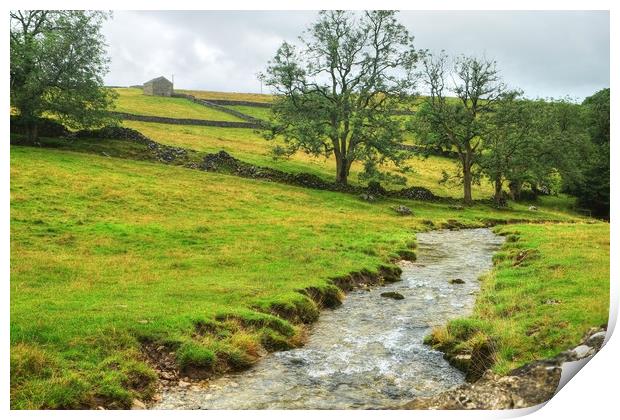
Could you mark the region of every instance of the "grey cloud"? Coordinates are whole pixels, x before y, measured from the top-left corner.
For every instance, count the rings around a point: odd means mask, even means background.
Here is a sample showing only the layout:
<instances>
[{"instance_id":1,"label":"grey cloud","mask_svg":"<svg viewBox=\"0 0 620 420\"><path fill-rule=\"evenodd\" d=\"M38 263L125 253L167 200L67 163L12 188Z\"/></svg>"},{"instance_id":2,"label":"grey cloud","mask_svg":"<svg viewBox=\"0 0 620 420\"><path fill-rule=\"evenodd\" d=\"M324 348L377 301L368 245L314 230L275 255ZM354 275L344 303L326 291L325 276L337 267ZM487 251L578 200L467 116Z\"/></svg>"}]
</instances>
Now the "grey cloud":
<instances>
[{"instance_id":1,"label":"grey cloud","mask_svg":"<svg viewBox=\"0 0 620 420\"><path fill-rule=\"evenodd\" d=\"M104 29L111 58L111 71L105 82L111 85L137 84L156 76L174 74L176 87L210 90L260 92L260 84L256 77L284 39L293 42L315 18L316 11L171 11L132 12L118 11ZM416 47L438 51L443 49L450 54L474 54L496 59L506 81L512 86L523 88L528 96L571 96L580 99L609 85L609 13L597 11L497 11L402 11L399 17L415 37Z\"/></svg>"}]
</instances>

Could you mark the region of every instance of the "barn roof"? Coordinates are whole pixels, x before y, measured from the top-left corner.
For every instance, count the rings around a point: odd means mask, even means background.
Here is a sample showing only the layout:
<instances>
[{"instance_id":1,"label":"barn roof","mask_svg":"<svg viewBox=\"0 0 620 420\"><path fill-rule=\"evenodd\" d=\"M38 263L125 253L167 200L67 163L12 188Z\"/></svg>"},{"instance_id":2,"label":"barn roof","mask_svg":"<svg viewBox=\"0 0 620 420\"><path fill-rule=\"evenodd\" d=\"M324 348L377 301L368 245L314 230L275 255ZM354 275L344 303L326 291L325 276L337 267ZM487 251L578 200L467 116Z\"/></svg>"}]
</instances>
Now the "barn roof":
<instances>
[{"instance_id":1,"label":"barn roof","mask_svg":"<svg viewBox=\"0 0 620 420\"><path fill-rule=\"evenodd\" d=\"M173 83L168 80L168 79L163 76L161 76L150 80L146 82L145 83L145 84L153 82L161 81L165 81L171 84Z\"/></svg>"}]
</instances>

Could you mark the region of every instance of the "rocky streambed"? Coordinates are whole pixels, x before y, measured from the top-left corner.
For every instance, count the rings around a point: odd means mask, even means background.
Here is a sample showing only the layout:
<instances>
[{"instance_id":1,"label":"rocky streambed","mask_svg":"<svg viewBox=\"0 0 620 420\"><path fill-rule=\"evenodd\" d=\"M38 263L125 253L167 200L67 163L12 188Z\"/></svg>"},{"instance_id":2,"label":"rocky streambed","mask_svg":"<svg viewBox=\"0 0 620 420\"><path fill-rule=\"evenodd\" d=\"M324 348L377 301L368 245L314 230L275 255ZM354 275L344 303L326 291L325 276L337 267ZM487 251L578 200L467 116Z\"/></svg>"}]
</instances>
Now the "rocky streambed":
<instances>
[{"instance_id":1,"label":"rocky streambed","mask_svg":"<svg viewBox=\"0 0 620 420\"><path fill-rule=\"evenodd\" d=\"M418 234L418 259L415 263L403 262L402 282L367 290L355 290L348 295L343 305L336 309L325 311L310 332L308 342L303 348L270 354L248 371L224 376L202 384L185 383L164 389L153 408L164 409L342 409L395 407L419 397L429 397L464 384L464 374L444 361L443 354L423 345L423 339L434 326L444 325L451 318L466 315L471 311L479 285L477 278L492 267L492 256L504 240L487 229L436 231Z\"/></svg>"},{"instance_id":2,"label":"rocky streambed","mask_svg":"<svg viewBox=\"0 0 620 420\"><path fill-rule=\"evenodd\" d=\"M606 327L591 328L585 336L582 342L574 348L561 353L557 356L550 359L536 361L514 370L502 377L489 370L484 373L482 377L473 383L466 383L455 388L430 397L417 398L398 408L411 409L462 410L466 409L489 410L518 409L531 407L545 403L554 396L561 384L566 382L603 346L606 335Z\"/></svg>"}]
</instances>

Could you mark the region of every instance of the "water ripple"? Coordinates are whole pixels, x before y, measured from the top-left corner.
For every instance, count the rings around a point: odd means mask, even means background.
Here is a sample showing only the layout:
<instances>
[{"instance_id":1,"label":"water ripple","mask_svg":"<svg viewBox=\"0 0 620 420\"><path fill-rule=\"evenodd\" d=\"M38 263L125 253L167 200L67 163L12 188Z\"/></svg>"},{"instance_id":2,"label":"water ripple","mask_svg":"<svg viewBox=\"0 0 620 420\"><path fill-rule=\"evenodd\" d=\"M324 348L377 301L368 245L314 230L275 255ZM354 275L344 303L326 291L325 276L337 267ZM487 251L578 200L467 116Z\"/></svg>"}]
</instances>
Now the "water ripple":
<instances>
[{"instance_id":1,"label":"water ripple","mask_svg":"<svg viewBox=\"0 0 620 420\"><path fill-rule=\"evenodd\" d=\"M418 396L429 396L460 384L464 381L462 373L448 364L441 353L424 346L422 342L433 326L445 324L447 320L470 313L479 285L477 278L492 266L492 253L499 248L503 240L487 229L436 231L418 234L418 262L403 264L403 281L369 291L357 291L350 293L342 307L324 312L314 328L305 347L269 355L248 371L215 379L206 389L167 389L157 408L250 409L281 408L318 409L377 408L392 406ZM406 298L399 301L382 298L380 292L396 291ZM464 284L449 284L455 278L463 279Z\"/></svg>"}]
</instances>

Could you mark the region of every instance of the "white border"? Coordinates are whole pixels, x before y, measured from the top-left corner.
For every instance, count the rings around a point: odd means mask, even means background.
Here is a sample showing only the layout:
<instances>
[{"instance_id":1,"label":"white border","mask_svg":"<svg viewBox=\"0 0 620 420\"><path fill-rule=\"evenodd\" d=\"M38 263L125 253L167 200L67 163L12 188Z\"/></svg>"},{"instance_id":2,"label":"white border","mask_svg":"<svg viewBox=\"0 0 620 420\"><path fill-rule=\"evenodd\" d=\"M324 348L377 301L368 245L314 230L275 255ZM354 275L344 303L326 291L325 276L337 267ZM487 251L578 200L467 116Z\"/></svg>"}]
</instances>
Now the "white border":
<instances>
[{"instance_id":1,"label":"white border","mask_svg":"<svg viewBox=\"0 0 620 420\"><path fill-rule=\"evenodd\" d=\"M615 82L618 71L618 42L620 23L618 2L602 0L579 1L573 0L556 1L544 0L503 1L483 0L471 0L467 2L452 0L420 2L391 0L376 1L362 0L350 2L340 0L288 1L265 0L258 2L235 0L214 3L180 0L174 2L103 0L94 0L87 2L74 0L58 1L27 0L23 1L12 1L4 5L4 19L0 20L5 38L2 47L4 71L3 97L5 109L9 109L8 10L13 8L101 9L124 10L194 10L201 9L224 10L314 10L323 8L368 9L375 8L409 10L611 10L611 64L612 104L612 136L616 142L619 134L617 113L618 95ZM531 415L531 419L556 418L609 418L618 412L618 390L620 342L613 335L600 353L545 406ZM318 411L170 412L64 412L58 411L36 412L13 411L8 414L16 418L29 418L35 416L54 418L97 418L112 416L123 418L203 418L241 418L245 417L288 420L292 417L314 420L318 417L367 419L379 416L398 419L411 418L442 418L467 419L512 417L526 414L531 410L506 412L392 411ZM1 263L4 282L3 306L1 326L4 340L0 355L1 393L0 403L3 412L7 413L9 406L9 301L10 253L9 182L10 170L7 137L0 158L0 165L3 181L0 185L3 202L0 226L2 230L0 245L3 257ZM616 323L618 306L618 249L613 240L611 250L612 305L610 327ZM612 183L612 219L617 221L618 211L619 183ZM612 180L617 172L614 168L618 162L617 146L612 145ZM8 117L2 121L4 134L8 133ZM612 239L617 237L617 229L614 224L611 234Z\"/></svg>"}]
</instances>

